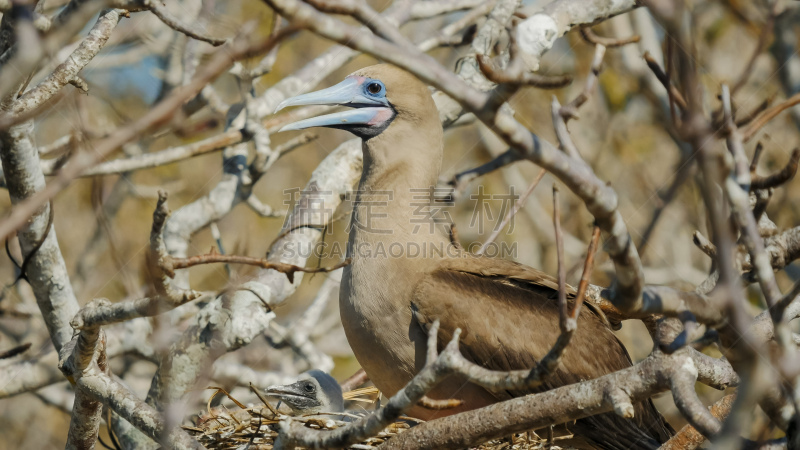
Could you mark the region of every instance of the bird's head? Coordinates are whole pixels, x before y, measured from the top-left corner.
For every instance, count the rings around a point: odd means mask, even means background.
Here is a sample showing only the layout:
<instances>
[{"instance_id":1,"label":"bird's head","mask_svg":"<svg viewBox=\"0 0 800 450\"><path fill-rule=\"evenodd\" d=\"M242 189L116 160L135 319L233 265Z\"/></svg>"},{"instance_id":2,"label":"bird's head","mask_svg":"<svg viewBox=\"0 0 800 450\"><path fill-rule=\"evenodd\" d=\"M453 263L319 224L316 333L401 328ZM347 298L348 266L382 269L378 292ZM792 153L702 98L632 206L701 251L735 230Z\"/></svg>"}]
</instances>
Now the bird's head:
<instances>
[{"instance_id":1,"label":"bird's head","mask_svg":"<svg viewBox=\"0 0 800 450\"><path fill-rule=\"evenodd\" d=\"M353 109L303 120L284 126L281 131L302 129L314 127L326 127L346 130L366 140L381 134L395 122L405 122L412 125L432 122L439 126L438 114L427 86L409 73L392 65L382 64L368 67L355 72L336 85L326 89L289 98L280 103L277 110L290 106L307 105L342 105Z\"/></svg>"},{"instance_id":2,"label":"bird's head","mask_svg":"<svg viewBox=\"0 0 800 450\"><path fill-rule=\"evenodd\" d=\"M296 383L285 385L276 385L268 387L267 394L279 399L288 405L295 414L314 414L320 412L340 412L344 410L342 392L341 388L334 378L320 370L312 370L301 375Z\"/></svg>"}]
</instances>

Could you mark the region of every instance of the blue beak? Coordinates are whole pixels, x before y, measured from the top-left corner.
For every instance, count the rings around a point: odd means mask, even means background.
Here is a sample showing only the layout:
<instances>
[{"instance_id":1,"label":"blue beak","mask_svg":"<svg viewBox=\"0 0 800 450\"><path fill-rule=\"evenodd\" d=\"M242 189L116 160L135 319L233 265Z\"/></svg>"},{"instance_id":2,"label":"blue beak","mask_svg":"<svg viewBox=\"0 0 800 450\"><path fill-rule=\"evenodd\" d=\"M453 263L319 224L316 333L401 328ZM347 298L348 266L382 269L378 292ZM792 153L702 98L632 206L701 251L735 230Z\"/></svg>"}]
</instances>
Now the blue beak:
<instances>
[{"instance_id":1,"label":"blue beak","mask_svg":"<svg viewBox=\"0 0 800 450\"><path fill-rule=\"evenodd\" d=\"M329 88L293 97L285 100L278 105L276 112L288 106L313 105L338 105L356 108L340 112L303 120L286 125L278 131L299 130L314 127L326 127L343 129L347 130L352 127L372 127L381 125L392 117L394 113L385 95L370 95L365 88L365 81L370 80L363 77L351 76L338 84Z\"/></svg>"}]
</instances>

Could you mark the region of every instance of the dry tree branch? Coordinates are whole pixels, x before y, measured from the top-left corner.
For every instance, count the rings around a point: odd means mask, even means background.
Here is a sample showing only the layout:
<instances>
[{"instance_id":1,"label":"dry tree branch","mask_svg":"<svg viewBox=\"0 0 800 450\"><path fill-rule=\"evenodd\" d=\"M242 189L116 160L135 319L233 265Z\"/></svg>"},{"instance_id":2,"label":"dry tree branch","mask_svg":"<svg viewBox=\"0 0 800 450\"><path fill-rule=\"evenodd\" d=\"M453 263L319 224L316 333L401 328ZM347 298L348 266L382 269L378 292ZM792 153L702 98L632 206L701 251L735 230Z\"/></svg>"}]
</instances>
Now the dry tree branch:
<instances>
[{"instance_id":1,"label":"dry tree branch","mask_svg":"<svg viewBox=\"0 0 800 450\"><path fill-rule=\"evenodd\" d=\"M437 0L414 3L411 8L410 12L411 20L424 19L462 10L470 10L479 9L486 5L485 0Z\"/></svg>"},{"instance_id":2,"label":"dry tree branch","mask_svg":"<svg viewBox=\"0 0 800 450\"><path fill-rule=\"evenodd\" d=\"M797 174L798 164L800 161L800 148L795 148L792 152L791 157L783 169L773 174L766 176L760 176L753 174L751 180L751 188L755 190L760 189L768 189L780 186L789 181Z\"/></svg>"},{"instance_id":3,"label":"dry tree branch","mask_svg":"<svg viewBox=\"0 0 800 450\"><path fill-rule=\"evenodd\" d=\"M123 11L118 9L110 9L103 12L87 36L73 53L49 75L34 87L15 100L9 111L16 116L35 109L46 102L67 84L74 80L77 75L99 52L104 46L110 37L112 32L118 24Z\"/></svg>"},{"instance_id":4,"label":"dry tree branch","mask_svg":"<svg viewBox=\"0 0 800 450\"><path fill-rule=\"evenodd\" d=\"M452 197L456 198L460 197L469 183L479 177L521 160L522 156L516 150L509 149L485 164L478 167L457 173L453 177L448 183L453 189Z\"/></svg>"},{"instance_id":5,"label":"dry tree branch","mask_svg":"<svg viewBox=\"0 0 800 450\"><path fill-rule=\"evenodd\" d=\"M794 95L782 102L772 106L759 114L742 130L742 141L746 143L765 125L779 114L787 109L792 107L800 103L800 93Z\"/></svg>"},{"instance_id":6,"label":"dry tree branch","mask_svg":"<svg viewBox=\"0 0 800 450\"><path fill-rule=\"evenodd\" d=\"M706 437L691 425L686 425L660 447L663 450L693 450L699 447L702 443L706 441ZM723 397L712 405L709 409L711 414L719 420L724 420L730 411L736 396L734 393Z\"/></svg>"},{"instance_id":7,"label":"dry tree branch","mask_svg":"<svg viewBox=\"0 0 800 450\"><path fill-rule=\"evenodd\" d=\"M173 449L201 449L205 448L178 427L164 435L164 419L160 413L140 400L121 383L108 373L105 350L105 336L99 326L90 326L82 329L69 345L62 349L59 366L62 371L75 385L79 393L75 399L88 398L96 402L101 402L156 441L165 440ZM72 423L85 433L87 428L82 423L83 417L75 417L76 413L80 414L80 409L74 407ZM90 302L87 307L95 306Z\"/></svg>"},{"instance_id":8,"label":"dry tree branch","mask_svg":"<svg viewBox=\"0 0 800 450\"><path fill-rule=\"evenodd\" d=\"M173 309L184 304L210 295L195 291L175 288L165 274L155 278L161 282L156 288L160 295L139 299L122 301L113 304L104 299L97 299L80 310L71 321L72 327L77 330L88 329L141 317L151 317ZM162 237L163 228L169 213L167 202L167 194L160 190L158 202L153 214L153 220L150 237L150 257L155 260L153 266L163 268L170 258L165 249Z\"/></svg>"},{"instance_id":9,"label":"dry tree branch","mask_svg":"<svg viewBox=\"0 0 800 450\"><path fill-rule=\"evenodd\" d=\"M399 45L408 46L408 48L414 48L412 44L406 40L397 27L369 6L365 0L308 0L307 3L311 5L319 11L334 14L341 14L351 16L372 31L374 34Z\"/></svg>"},{"instance_id":10,"label":"dry tree branch","mask_svg":"<svg viewBox=\"0 0 800 450\"><path fill-rule=\"evenodd\" d=\"M615 16L632 10L638 7L640 3L628 0L620 1L574 0L570 1L552 1L542 7L538 4L532 4L523 8L520 12L525 19L517 27L516 32L520 46L528 66L535 70L542 55L551 48L556 40L575 27L595 24Z\"/></svg>"},{"instance_id":11,"label":"dry tree branch","mask_svg":"<svg viewBox=\"0 0 800 450\"><path fill-rule=\"evenodd\" d=\"M24 273L32 288L52 341L57 351L69 341L73 334L68 321L78 310L79 306L72 289L66 265L60 249L55 230L51 226L54 215L48 202L42 207L35 209L33 215L18 232L18 239L27 264ZM37 152L33 142L33 123L29 121L0 132L0 155L12 203L19 205L47 189L40 166Z\"/></svg>"},{"instance_id":12,"label":"dry tree branch","mask_svg":"<svg viewBox=\"0 0 800 450\"><path fill-rule=\"evenodd\" d=\"M297 272L312 273L325 273L334 271L343 267L350 263L349 259L330 267L319 267L315 268L301 267L296 265L277 262L272 262L267 259L235 255L225 255L217 253L213 248L209 253L187 258L170 258L163 262L162 269L164 269L168 275L174 276L174 270L187 268L203 264L220 263L228 263L249 265L277 271L286 274L290 283L294 283L294 274Z\"/></svg>"},{"instance_id":13,"label":"dry tree branch","mask_svg":"<svg viewBox=\"0 0 800 450\"><path fill-rule=\"evenodd\" d=\"M735 93L742 87L743 87L749 78L754 68L756 59L763 53L769 43L769 39L773 32L776 18L778 14L779 2L774 2L769 10L766 21L759 35L756 47L736 82L731 89L731 94Z\"/></svg>"},{"instance_id":14,"label":"dry tree branch","mask_svg":"<svg viewBox=\"0 0 800 450\"><path fill-rule=\"evenodd\" d=\"M167 26L194 39L206 42L214 46L219 46L225 43L227 39L214 38L206 35L201 31L194 30L192 26L184 23L180 19L176 17L158 0L144 0L145 7L149 10Z\"/></svg>"},{"instance_id":15,"label":"dry tree branch","mask_svg":"<svg viewBox=\"0 0 800 450\"><path fill-rule=\"evenodd\" d=\"M0 399L35 391L41 388L64 380L64 376L57 368L58 359L57 353L52 351L42 356L39 356L12 364L6 365L0 368L0 379L6 380L0 387Z\"/></svg>"},{"instance_id":16,"label":"dry tree branch","mask_svg":"<svg viewBox=\"0 0 800 450\"><path fill-rule=\"evenodd\" d=\"M462 400L453 398L449 399L433 399L424 395L417 403L417 405L430 410L445 410L455 408L463 404Z\"/></svg>"},{"instance_id":17,"label":"dry tree branch","mask_svg":"<svg viewBox=\"0 0 800 450\"><path fill-rule=\"evenodd\" d=\"M83 172L80 176L85 177L116 174L157 167L169 164L220 150L234 144L241 142L244 138L242 130L230 130L204 140L183 146L168 148L160 151L123 158L116 159L100 163ZM57 175L56 171L51 171L46 175Z\"/></svg>"},{"instance_id":18,"label":"dry tree branch","mask_svg":"<svg viewBox=\"0 0 800 450\"><path fill-rule=\"evenodd\" d=\"M59 367L71 382L78 380L86 373L91 371L105 374L109 373L108 363L105 352L105 334L97 327L78 334L76 341L69 343L75 347L69 353L69 357L62 356ZM93 448L98 436L103 404L79 388L75 396L66 445L66 449L88 449Z\"/></svg>"},{"instance_id":19,"label":"dry tree branch","mask_svg":"<svg viewBox=\"0 0 800 450\"><path fill-rule=\"evenodd\" d=\"M557 76L547 76L534 73L525 73L517 74L499 70L492 64L490 57L483 55L477 55L477 62L482 73L491 81L498 84L507 84L533 86L545 89L556 89L569 85L572 81L572 77L567 75Z\"/></svg>"},{"instance_id":20,"label":"dry tree branch","mask_svg":"<svg viewBox=\"0 0 800 450\"><path fill-rule=\"evenodd\" d=\"M241 129L232 129L188 145L167 148L163 150L102 162L83 172L80 177L89 177L116 174L158 167L170 164L224 149L228 147L246 141L245 131ZM281 157L317 138L315 133L304 133L276 147L274 151ZM283 118L279 121L267 120L271 125L265 125L268 131L272 131L295 119L289 118ZM57 166L46 165L43 161L43 171L45 175L57 175ZM68 142L64 145L74 145ZM61 165L67 161L60 161ZM40 155L43 150L39 148ZM59 139L59 143L63 140Z\"/></svg>"},{"instance_id":21,"label":"dry tree branch","mask_svg":"<svg viewBox=\"0 0 800 450\"><path fill-rule=\"evenodd\" d=\"M5 99L10 95L16 94L23 82L47 55L54 54L73 36L81 30L87 22L104 6L105 2L101 0L93 0L80 2L72 2L60 12L53 21L54 26L41 39L33 24L28 20L30 16L24 11L27 6L14 4L20 10L16 13L20 19L16 24L16 42L0 56L0 98Z\"/></svg>"},{"instance_id":22,"label":"dry tree branch","mask_svg":"<svg viewBox=\"0 0 800 450\"><path fill-rule=\"evenodd\" d=\"M29 342L24 344L13 347L11 349L0 351L0 360L11 358L26 352L30 348L32 344Z\"/></svg>"},{"instance_id":23,"label":"dry tree branch","mask_svg":"<svg viewBox=\"0 0 800 450\"><path fill-rule=\"evenodd\" d=\"M363 368L361 368L341 383L341 387L343 392L348 392L353 390L370 380Z\"/></svg>"},{"instance_id":24,"label":"dry tree branch","mask_svg":"<svg viewBox=\"0 0 800 450\"><path fill-rule=\"evenodd\" d=\"M577 320L582 306L585 300L593 268L595 254L598 247L600 236L600 227L594 226L590 243L587 250L587 254L577 292L575 301L570 311L570 318Z\"/></svg>"},{"instance_id":25,"label":"dry tree branch","mask_svg":"<svg viewBox=\"0 0 800 450\"><path fill-rule=\"evenodd\" d=\"M714 143L717 137L709 120L705 117L701 100L703 92L698 69L696 52L688 24L681 19L682 9L668 10L652 3L654 13L660 18L668 34L668 41L676 49L675 64L682 88L686 94L687 107L682 116L680 130L681 139L691 144L697 155L702 176L700 189L711 225L716 251L717 282L715 292L724 294L720 307L724 308L727 324L718 328L721 343L726 355L742 379L734 409L717 436L719 447L724 448L735 445L740 441L739 434L746 418L751 412L756 401L779 428L787 428L787 416L781 412L788 407L787 400L773 381L774 375L768 371L760 354L766 354L766 347L753 332L751 325L754 321L745 307L746 303L740 284L740 278L734 265L736 251L734 239L724 206L726 196L734 210L734 219L742 233L750 253L759 255L760 266L764 266L764 252L757 247L762 244L754 217L749 209L749 199L744 189L749 188L749 168L741 146L745 133L739 138L730 113L726 115L728 145L733 156L734 170L729 177L725 154ZM774 304L776 288L770 269L762 280L761 287L770 304ZM729 96L723 95L724 109L730 110ZM784 346L787 340L784 333L779 331ZM723 196L718 195L720 185L723 189ZM750 127L759 124L758 118Z\"/></svg>"},{"instance_id":26,"label":"dry tree branch","mask_svg":"<svg viewBox=\"0 0 800 450\"><path fill-rule=\"evenodd\" d=\"M494 7L496 0L492 1L481 1L479 6L466 13L459 19L445 26L438 35L431 37L420 42L418 46L422 52L426 52L442 45L453 45L466 44L465 40L470 37L466 35L461 37L454 36L457 32L470 26L489 13ZM434 2L425 2L423 3L416 3L415 6L428 5ZM412 6L412 15L415 8Z\"/></svg>"},{"instance_id":27,"label":"dry tree branch","mask_svg":"<svg viewBox=\"0 0 800 450\"><path fill-rule=\"evenodd\" d=\"M475 410L445 417L419 425L391 439L384 444L384 448L390 449L409 448L464 448L514 433L546 427L554 423L553 418L557 417L559 422L566 422L610 411L625 414L632 409L631 405L658 393L669 390L669 381L675 371L694 366L693 359L682 351L672 355L653 355L632 367L592 380L582 382L579 386L565 386L540 393L512 399ZM463 366L458 354L451 342L438 358L454 357L451 367L459 373L469 372L472 368ZM494 383L474 378L470 381L492 388ZM619 390L618 386L625 386L625 391ZM493 378L503 378L499 374ZM456 428L459 432L453 433Z\"/></svg>"},{"instance_id":28,"label":"dry tree branch","mask_svg":"<svg viewBox=\"0 0 800 450\"><path fill-rule=\"evenodd\" d=\"M289 33L281 33L277 37L253 43L243 38L235 40L227 46L222 47L206 64L201 72L188 84L176 89L166 98L156 105L146 114L128 126L118 129L108 137L96 143L93 152L81 154L63 169L42 191L18 204L7 218L0 223L0 238L4 238L19 227L43 204L52 198L78 176L124 144L138 137L145 131L170 119L175 111L182 106L184 102L196 95L202 88L231 66L235 60L268 51L282 40Z\"/></svg>"},{"instance_id":29,"label":"dry tree branch","mask_svg":"<svg viewBox=\"0 0 800 450\"><path fill-rule=\"evenodd\" d=\"M643 56L648 66L657 78L667 90L670 96L681 110L686 110L687 106L687 103L680 91L672 84L666 72L662 69L657 61L647 51Z\"/></svg>"},{"instance_id":30,"label":"dry tree branch","mask_svg":"<svg viewBox=\"0 0 800 450\"><path fill-rule=\"evenodd\" d=\"M725 179L725 189L732 208L734 219L741 232L741 237L750 254L752 263L756 271L760 286L764 294L767 305L773 312L773 318L777 326L781 322L782 310L773 307L781 296L763 241L758 230L757 222L750 209L747 189L750 187L750 178L749 163L744 152L742 141L733 119L730 98L730 92L727 85L723 85L722 92L724 119L728 134L727 143L734 160L734 169L730 177Z\"/></svg>"},{"instance_id":31,"label":"dry tree branch","mask_svg":"<svg viewBox=\"0 0 800 450\"><path fill-rule=\"evenodd\" d=\"M674 371L670 377L670 386L676 406L684 418L697 430L708 438L712 438L720 431L721 427L720 421L709 412L699 399L695 390L695 385L697 381L697 370L691 366Z\"/></svg>"},{"instance_id":32,"label":"dry tree branch","mask_svg":"<svg viewBox=\"0 0 800 450\"><path fill-rule=\"evenodd\" d=\"M589 27L581 27L579 30L581 35L585 41L596 46L601 45L605 47L619 47L630 44L639 42L641 38L637 35L631 36L627 38L608 38L599 36Z\"/></svg>"},{"instance_id":33,"label":"dry tree branch","mask_svg":"<svg viewBox=\"0 0 800 450\"><path fill-rule=\"evenodd\" d=\"M716 246L710 241L701 233L698 231L693 232L693 243L704 253L708 256L712 258L716 258Z\"/></svg>"},{"instance_id":34,"label":"dry tree branch","mask_svg":"<svg viewBox=\"0 0 800 450\"><path fill-rule=\"evenodd\" d=\"M506 214L498 225L494 229L492 233L484 242L475 254L480 255L484 253L490 244L496 240L500 233L508 224L523 206L528 198L533 192L546 173L546 172L543 168L529 186L525 193L517 199L513 207Z\"/></svg>"},{"instance_id":35,"label":"dry tree branch","mask_svg":"<svg viewBox=\"0 0 800 450\"><path fill-rule=\"evenodd\" d=\"M599 44L595 46L595 53L591 65L590 72L587 77L584 88L579 95L570 102L559 109L558 113L563 117L565 124L571 119L578 119L578 115L577 111L590 97L597 83L597 78L602 68L602 64L606 49L605 45Z\"/></svg>"}]
</instances>

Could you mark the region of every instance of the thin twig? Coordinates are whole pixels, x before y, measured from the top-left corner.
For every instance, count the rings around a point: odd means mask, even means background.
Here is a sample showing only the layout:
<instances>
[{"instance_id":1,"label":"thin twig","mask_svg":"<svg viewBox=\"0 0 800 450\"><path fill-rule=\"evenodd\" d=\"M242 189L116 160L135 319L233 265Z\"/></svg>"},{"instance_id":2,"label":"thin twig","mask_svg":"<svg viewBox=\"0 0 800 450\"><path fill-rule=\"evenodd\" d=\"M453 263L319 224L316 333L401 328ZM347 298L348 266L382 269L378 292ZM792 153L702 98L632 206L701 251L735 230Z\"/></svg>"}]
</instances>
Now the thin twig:
<instances>
[{"instance_id":1,"label":"thin twig","mask_svg":"<svg viewBox=\"0 0 800 450\"><path fill-rule=\"evenodd\" d=\"M225 43L226 39L213 38L204 34L200 31L195 30L189 25L185 23L171 13L165 6L161 4L159 0L145 0L145 4L148 9L165 24L171 28L192 38L206 42L214 46L219 46Z\"/></svg>"},{"instance_id":2,"label":"thin twig","mask_svg":"<svg viewBox=\"0 0 800 450\"><path fill-rule=\"evenodd\" d=\"M433 399L427 396L423 396L417 403L417 405L430 410L443 410L452 409L462 405L463 401L462 400L453 398L449 399Z\"/></svg>"},{"instance_id":3,"label":"thin twig","mask_svg":"<svg viewBox=\"0 0 800 450\"><path fill-rule=\"evenodd\" d=\"M791 157L783 169L773 174L766 176L761 176L753 175L751 181L751 189L767 189L780 186L789 181L794 177L798 169L798 164L800 161L800 148L795 148L792 152Z\"/></svg>"},{"instance_id":4,"label":"thin twig","mask_svg":"<svg viewBox=\"0 0 800 450\"><path fill-rule=\"evenodd\" d=\"M572 81L572 77L568 75L550 76L526 72L518 75L509 73L495 68L491 61L491 58L485 55L476 55L480 70L490 81L499 84L505 84L533 86L544 89L557 89L569 85Z\"/></svg>"},{"instance_id":5,"label":"thin twig","mask_svg":"<svg viewBox=\"0 0 800 450\"><path fill-rule=\"evenodd\" d=\"M10 358L16 356L25 352L31 347L32 343L26 343L15 347L8 350L2 351L0 353L0 360Z\"/></svg>"},{"instance_id":6,"label":"thin twig","mask_svg":"<svg viewBox=\"0 0 800 450\"><path fill-rule=\"evenodd\" d=\"M580 33L584 40L594 45L601 45L607 47L619 47L630 44L639 42L641 38L637 35L626 38L608 38L599 36L589 27L580 27Z\"/></svg>"},{"instance_id":7,"label":"thin twig","mask_svg":"<svg viewBox=\"0 0 800 450\"><path fill-rule=\"evenodd\" d=\"M341 383L342 392L347 392L351 391L369 381L369 377L363 368L361 368L348 378Z\"/></svg>"},{"instance_id":8,"label":"thin twig","mask_svg":"<svg viewBox=\"0 0 800 450\"><path fill-rule=\"evenodd\" d=\"M797 93L784 101L767 109L761 113L749 124L742 130L742 140L746 143L765 125L779 114L789 108L800 103L800 93Z\"/></svg>"},{"instance_id":9,"label":"thin twig","mask_svg":"<svg viewBox=\"0 0 800 450\"><path fill-rule=\"evenodd\" d=\"M242 264L260 267L264 269L271 269L285 274L291 283L293 282L295 272L314 273L322 273L331 272L350 264L349 258L333 266L309 268L278 262L272 262L264 258L259 258L236 255L224 255L217 253L213 247L209 253L186 258L176 258L170 257L166 260L162 262L162 268L169 276L173 277L176 269L183 269L199 265L215 263L238 264Z\"/></svg>"},{"instance_id":10,"label":"thin twig","mask_svg":"<svg viewBox=\"0 0 800 450\"><path fill-rule=\"evenodd\" d=\"M590 243L588 248L583 270L579 284L575 300L569 314L569 317L576 320L579 315L581 307L585 299L586 293L592 274L594 261L594 257L598 247L601 229L597 226L594 226Z\"/></svg>"},{"instance_id":11,"label":"thin twig","mask_svg":"<svg viewBox=\"0 0 800 450\"><path fill-rule=\"evenodd\" d=\"M649 52L645 52L643 56L648 66L657 78L667 90L669 94L681 110L685 110L687 106L686 101L683 96L677 88L671 84L668 76L655 59L651 56Z\"/></svg>"},{"instance_id":12,"label":"thin twig","mask_svg":"<svg viewBox=\"0 0 800 450\"><path fill-rule=\"evenodd\" d=\"M769 43L769 39L772 34L780 2L773 2L764 25L759 35L757 45L739 77L731 89L731 94L735 93L742 87L743 87L749 78L755 66L755 61L764 51Z\"/></svg>"},{"instance_id":13,"label":"thin twig","mask_svg":"<svg viewBox=\"0 0 800 450\"><path fill-rule=\"evenodd\" d=\"M602 64L605 53L606 47L601 44L596 45L594 54L591 65L590 72L587 77L584 88L578 96L569 103L560 108L559 114L564 118L565 124L571 119L577 119L578 115L577 111L590 97L594 89L597 82L597 78L602 68Z\"/></svg>"},{"instance_id":14,"label":"thin twig","mask_svg":"<svg viewBox=\"0 0 800 450\"><path fill-rule=\"evenodd\" d=\"M481 246L475 254L479 255L483 254L491 243L495 241L498 236L511 220L524 205L528 198L536 188L543 177L546 173L546 170L542 169L529 186L525 193L521 197L517 199L513 207L506 214L500 224L495 227L492 233Z\"/></svg>"}]
</instances>

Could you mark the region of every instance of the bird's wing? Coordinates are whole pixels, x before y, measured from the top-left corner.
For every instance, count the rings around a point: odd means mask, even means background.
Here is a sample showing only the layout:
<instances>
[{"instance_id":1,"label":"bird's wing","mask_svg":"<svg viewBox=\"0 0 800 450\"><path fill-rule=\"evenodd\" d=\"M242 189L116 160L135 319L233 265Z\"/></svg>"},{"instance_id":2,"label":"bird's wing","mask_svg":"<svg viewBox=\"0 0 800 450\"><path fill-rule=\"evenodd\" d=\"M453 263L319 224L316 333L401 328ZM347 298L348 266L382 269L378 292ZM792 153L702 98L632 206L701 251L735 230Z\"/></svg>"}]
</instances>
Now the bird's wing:
<instances>
[{"instance_id":1,"label":"bird's wing","mask_svg":"<svg viewBox=\"0 0 800 450\"><path fill-rule=\"evenodd\" d=\"M490 258L466 256L445 261L421 280L415 287L412 303L416 319L423 327L439 319L440 325L438 339L439 351L450 341L456 328L462 329L459 348L467 359L486 368L502 371L529 369L535 366L554 344L560 332L559 324L556 280L542 272L511 261ZM578 327L556 370L539 391L595 378L631 366L631 360L625 348L599 316L590 310L583 308L578 319ZM601 433L618 432L641 443L627 448L651 448L654 444L653 437L662 442L669 436L665 423L650 402L636 405L634 420L626 420L609 413L578 421ZM515 397L530 392L508 392Z\"/></svg>"},{"instance_id":2,"label":"bird's wing","mask_svg":"<svg viewBox=\"0 0 800 450\"><path fill-rule=\"evenodd\" d=\"M438 319L440 323L439 346L444 347L457 327L462 330L460 348L465 357L487 368L504 371L531 368L541 359L555 342L560 332L559 326L556 279L542 272L511 261L482 257L468 256L446 260L421 280L415 288L413 302L418 320L424 325ZM558 386L592 378L631 366L630 360L625 350L600 317L586 309L582 309L578 322L578 329L560 362L563 369L554 375L553 385ZM570 297L574 296L574 288L568 287ZM597 354L598 349L607 354Z\"/></svg>"}]
</instances>

